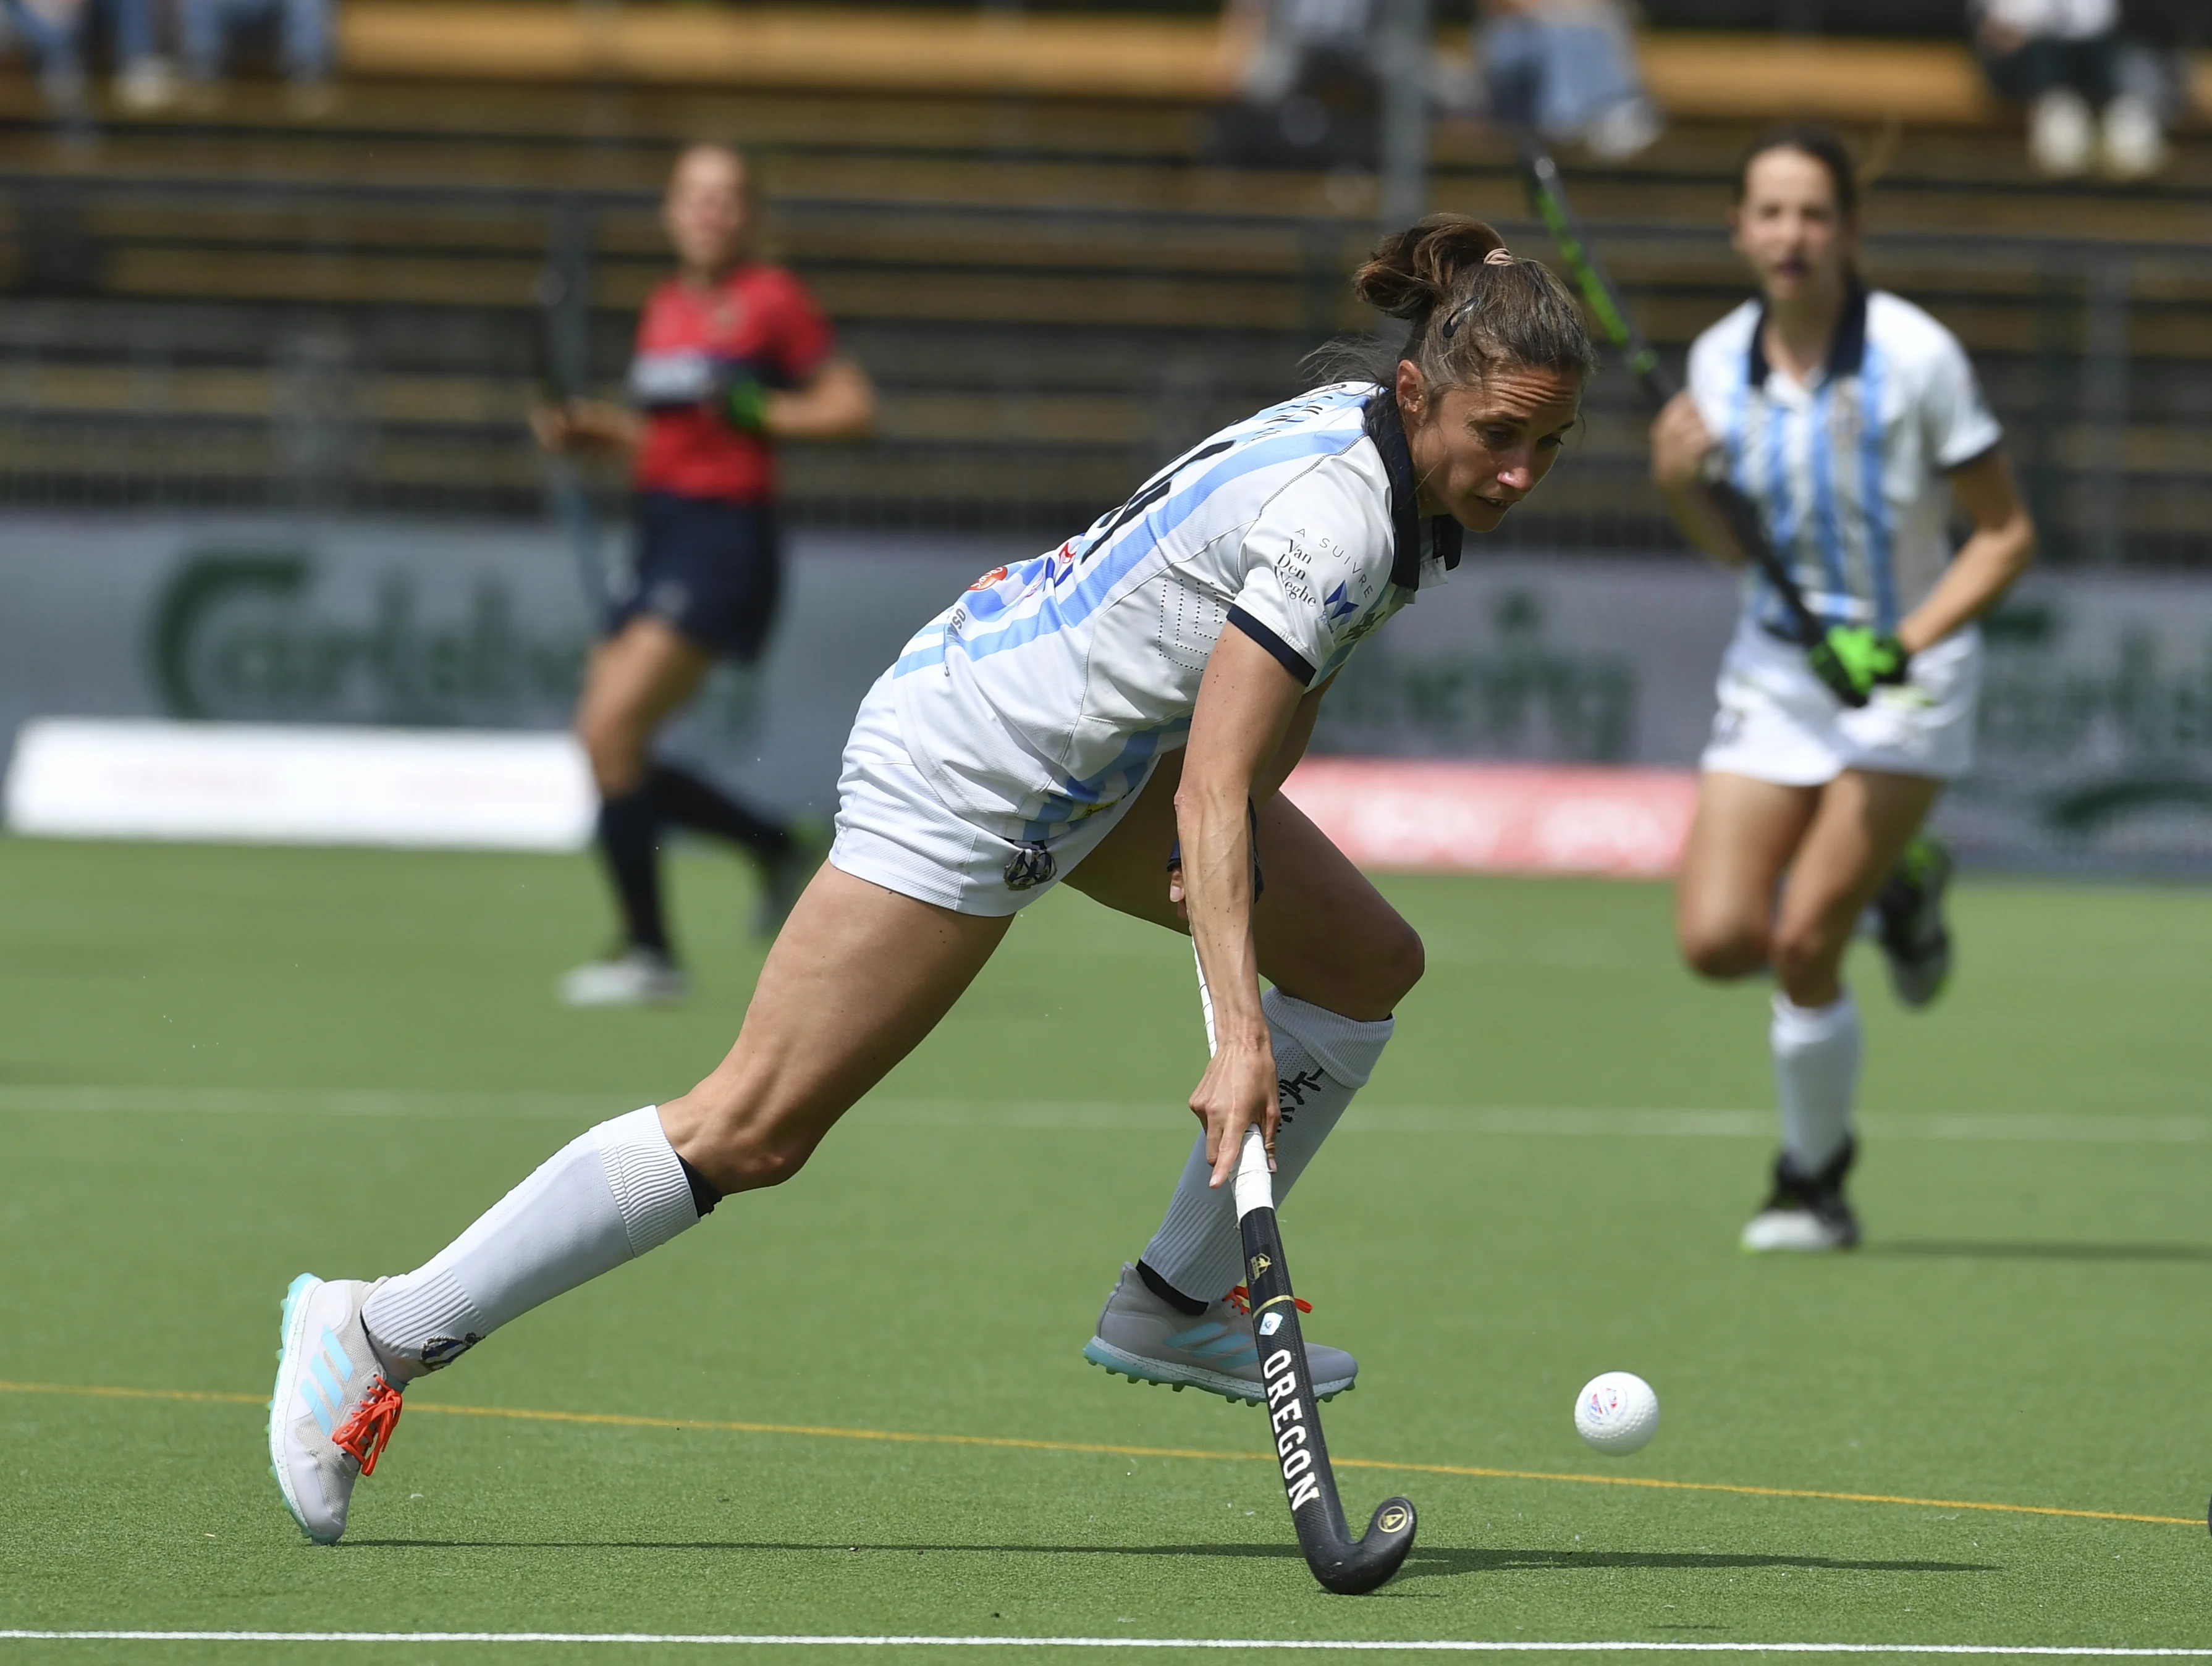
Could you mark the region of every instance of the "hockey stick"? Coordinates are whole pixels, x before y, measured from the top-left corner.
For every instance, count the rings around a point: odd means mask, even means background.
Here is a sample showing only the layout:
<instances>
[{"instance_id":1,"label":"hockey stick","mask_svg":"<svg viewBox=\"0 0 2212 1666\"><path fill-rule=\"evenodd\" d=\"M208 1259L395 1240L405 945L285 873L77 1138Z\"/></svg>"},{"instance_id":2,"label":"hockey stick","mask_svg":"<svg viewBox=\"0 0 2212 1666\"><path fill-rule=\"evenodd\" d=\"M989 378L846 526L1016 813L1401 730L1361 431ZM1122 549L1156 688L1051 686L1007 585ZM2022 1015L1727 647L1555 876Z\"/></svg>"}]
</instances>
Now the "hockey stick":
<instances>
[{"instance_id":1,"label":"hockey stick","mask_svg":"<svg viewBox=\"0 0 2212 1666\"><path fill-rule=\"evenodd\" d=\"M1601 264L1565 193L1557 163L1534 137L1522 141L1519 169L1529 203L1553 236L1570 275L1608 342L1622 355L1654 409L1664 406L1679 391L1657 354L1631 320L1622 297ZM1732 537L1782 599L1795 639L1808 650L1826 641L1826 627L1811 611L1795 578L1771 546L1756 506L1724 479L1708 479L1703 493ZM1865 705L1863 694L1850 703Z\"/></svg>"},{"instance_id":2,"label":"hockey stick","mask_svg":"<svg viewBox=\"0 0 2212 1666\"><path fill-rule=\"evenodd\" d=\"M532 340L541 398L560 408L584 391L587 379L588 298L585 292L589 230L578 207L565 203L555 223L551 258L538 276L533 295L539 314ZM582 470L574 458L563 453L546 453L541 457L549 495L582 591L587 618L595 630L607 603L608 574L601 553L598 523Z\"/></svg>"},{"instance_id":3,"label":"hockey stick","mask_svg":"<svg viewBox=\"0 0 2212 1666\"><path fill-rule=\"evenodd\" d=\"M1259 1127L1246 1128L1232 1185L1246 1266L1250 1318L1261 1361L1262 1387L1279 1472L1303 1554L1318 1583L1335 1595L1359 1595L1373 1590L1395 1576L1413 1546L1417 1529L1416 1508L1403 1496L1389 1498L1376 1508L1365 1535L1354 1540L1349 1532L1330 1463L1273 1205L1267 1148ZM1212 1007L1201 965L1198 978L1210 1051L1215 1040Z\"/></svg>"}]
</instances>

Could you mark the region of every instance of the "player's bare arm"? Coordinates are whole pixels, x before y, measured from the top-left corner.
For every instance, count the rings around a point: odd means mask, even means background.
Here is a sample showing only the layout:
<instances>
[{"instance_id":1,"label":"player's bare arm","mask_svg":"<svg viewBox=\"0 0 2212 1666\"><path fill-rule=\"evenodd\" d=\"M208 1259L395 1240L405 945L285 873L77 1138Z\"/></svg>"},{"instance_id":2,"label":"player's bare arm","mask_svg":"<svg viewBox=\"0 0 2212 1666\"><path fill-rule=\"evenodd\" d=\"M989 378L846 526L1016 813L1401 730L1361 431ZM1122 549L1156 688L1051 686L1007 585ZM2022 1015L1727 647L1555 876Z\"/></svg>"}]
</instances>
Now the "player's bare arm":
<instances>
[{"instance_id":1,"label":"player's bare arm","mask_svg":"<svg viewBox=\"0 0 2212 1666\"><path fill-rule=\"evenodd\" d=\"M1206 1129L1215 1186L1227 1182L1243 1128L1260 1124L1272 1151L1279 1118L1275 1071L1267 1020L1261 1009L1257 954L1252 928L1252 853L1249 804L1261 766L1276 760L1302 702L1304 690L1272 654L1248 635L1233 629L1224 632L1201 682L1176 804L1185 900L1199 961L1211 994L1217 1047L1189 1103Z\"/></svg>"},{"instance_id":2,"label":"player's bare arm","mask_svg":"<svg viewBox=\"0 0 2212 1666\"><path fill-rule=\"evenodd\" d=\"M864 438L873 431L878 419L878 399L873 384L864 370L848 357L832 360L800 388L774 391L767 398L763 423L765 432L777 439L826 440Z\"/></svg>"},{"instance_id":3,"label":"player's bare arm","mask_svg":"<svg viewBox=\"0 0 2212 1666\"><path fill-rule=\"evenodd\" d=\"M1727 566L1740 567L1748 561L1704 488L1716 443L1691 395L1683 390L1664 405L1650 426L1651 477L1670 514L1684 535L1697 548Z\"/></svg>"},{"instance_id":4,"label":"player's bare arm","mask_svg":"<svg viewBox=\"0 0 2212 1666\"><path fill-rule=\"evenodd\" d=\"M1925 600L1899 625L1898 638L1908 651L1917 653L1948 637L1985 612L2032 564L2035 551L2035 530L2003 451L1996 448L1951 471L1952 497L1974 529Z\"/></svg>"}]
</instances>

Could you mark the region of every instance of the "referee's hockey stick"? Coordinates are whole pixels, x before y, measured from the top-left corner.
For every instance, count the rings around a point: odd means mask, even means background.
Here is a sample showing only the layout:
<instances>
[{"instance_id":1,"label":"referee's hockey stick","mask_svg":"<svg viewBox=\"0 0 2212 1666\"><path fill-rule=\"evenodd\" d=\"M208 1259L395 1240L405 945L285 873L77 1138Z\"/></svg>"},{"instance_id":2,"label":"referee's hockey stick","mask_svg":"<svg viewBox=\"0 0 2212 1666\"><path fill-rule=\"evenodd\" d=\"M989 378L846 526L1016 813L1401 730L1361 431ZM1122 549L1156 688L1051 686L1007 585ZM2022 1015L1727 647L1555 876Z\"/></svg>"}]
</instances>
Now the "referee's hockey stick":
<instances>
[{"instance_id":1,"label":"referee's hockey stick","mask_svg":"<svg viewBox=\"0 0 2212 1666\"><path fill-rule=\"evenodd\" d=\"M1655 409L1674 397L1678 389L1658 354L1632 322L1621 295L1601 265L1567 195L1555 161L1533 136L1522 142L1519 163L1523 186L1531 205L1553 235L1570 275L1605 336L1627 364ZM1735 542L1781 597L1796 640L1809 648L1824 641L1826 629L1808 607L1794 577L1769 542L1757 508L1726 480L1707 480L1702 490Z\"/></svg>"},{"instance_id":2,"label":"referee's hockey stick","mask_svg":"<svg viewBox=\"0 0 2212 1666\"><path fill-rule=\"evenodd\" d=\"M571 213L556 226L554 257L540 273L533 289L539 316L532 340L541 398L560 408L584 391L587 345L582 333L582 265L576 246L583 234ZM596 515L582 469L573 457L558 452L543 454L541 462L548 494L580 585L587 620L595 630L607 601L607 571L601 550Z\"/></svg>"},{"instance_id":3,"label":"referee's hockey stick","mask_svg":"<svg viewBox=\"0 0 2212 1666\"><path fill-rule=\"evenodd\" d=\"M1330 1464L1273 1204L1267 1149L1259 1127L1246 1129L1232 1186L1244 1253L1251 1324L1261 1359L1264 1403L1279 1469L1303 1554L1318 1583L1335 1595L1360 1595L1375 1590L1395 1576L1413 1546L1417 1529L1416 1508L1404 1496L1389 1498L1376 1509L1363 1537L1351 1537ZM1215 1042L1212 1006L1201 965L1198 979L1210 1051Z\"/></svg>"}]
</instances>

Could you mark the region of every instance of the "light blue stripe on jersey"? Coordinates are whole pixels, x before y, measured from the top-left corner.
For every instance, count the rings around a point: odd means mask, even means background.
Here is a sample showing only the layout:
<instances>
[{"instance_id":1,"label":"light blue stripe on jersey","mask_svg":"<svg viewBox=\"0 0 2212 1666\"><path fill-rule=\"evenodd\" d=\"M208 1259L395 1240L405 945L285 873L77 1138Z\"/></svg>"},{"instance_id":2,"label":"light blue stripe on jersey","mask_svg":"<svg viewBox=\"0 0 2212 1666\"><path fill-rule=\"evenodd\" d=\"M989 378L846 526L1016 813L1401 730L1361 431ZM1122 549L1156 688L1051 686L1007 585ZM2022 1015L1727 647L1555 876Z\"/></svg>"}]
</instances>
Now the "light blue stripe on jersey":
<instances>
[{"instance_id":1,"label":"light blue stripe on jersey","mask_svg":"<svg viewBox=\"0 0 2212 1666\"><path fill-rule=\"evenodd\" d=\"M1865 347L1859 376L1861 502L1867 562L1871 572L1875 600L1875 628L1893 633L1899 619L1893 559L1893 530L1884 486L1884 433L1881 415L1882 377L1887 367L1870 340Z\"/></svg>"},{"instance_id":2,"label":"light blue stripe on jersey","mask_svg":"<svg viewBox=\"0 0 2212 1666\"><path fill-rule=\"evenodd\" d=\"M907 675L911 672L943 663L945 652L945 627L940 623L930 627L914 639L892 668L894 677Z\"/></svg>"},{"instance_id":3,"label":"light blue stripe on jersey","mask_svg":"<svg viewBox=\"0 0 2212 1666\"><path fill-rule=\"evenodd\" d=\"M1832 603L1851 594L1847 585L1840 530L1837 512L1835 471L1838 466L1832 428L1835 406L1835 379L1827 379L1816 395L1810 418L1812 443L1811 473L1814 500L1812 520L1825 572L1827 595Z\"/></svg>"},{"instance_id":4,"label":"light blue stripe on jersey","mask_svg":"<svg viewBox=\"0 0 2212 1666\"><path fill-rule=\"evenodd\" d=\"M1089 778L1064 778L1061 794L1044 803L1038 816L1025 825L1024 838L1030 840L1049 839L1075 819L1079 810L1099 804L1109 783L1150 766L1166 736L1187 733L1190 720L1186 718L1158 728L1140 731L1129 736L1120 755Z\"/></svg>"},{"instance_id":5,"label":"light blue stripe on jersey","mask_svg":"<svg viewBox=\"0 0 2212 1666\"><path fill-rule=\"evenodd\" d=\"M986 635L963 638L963 651L972 660L1020 646L1084 621L1106 601L1122 579L1159 548L1216 491L1246 475L1303 457L1342 454L1365 438L1362 427L1332 433L1295 433L1260 439L1225 456L1190 488L1172 494L1116 534L1102 555L1085 557L1090 566L1063 606L1059 597L1048 592L1035 610Z\"/></svg>"},{"instance_id":6,"label":"light blue stripe on jersey","mask_svg":"<svg viewBox=\"0 0 2212 1666\"><path fill-rule=\"evenodd\" d=\"M1724 439L1733 484L1740 495L1755 505L1759 502L1750 435L1750 386L1747 371L1738 377L1731 391ZM1753 607L1755 614L1771 622L1778 618L1778 598L1765 576L1754 568Z\"/></svg>"},{"instance_id":7,"label":"light blue stripe on jersey","mask_svg":"<svg viewBox=\"0 0 2212 1666\"><path fill-rule=\"evenodd\" d=\"M1796 507L1790 479L1788 452L1790 412L1787 405L1769 402L1765 433L1768 482L1766 516L1769 540L1779 559L1794 572L1796 564L1794 546L1797 530ZM1779 597L1762 577L1761 586L1769 603L1769 619L1781 618Z\"/></svg>"}]
</instances>

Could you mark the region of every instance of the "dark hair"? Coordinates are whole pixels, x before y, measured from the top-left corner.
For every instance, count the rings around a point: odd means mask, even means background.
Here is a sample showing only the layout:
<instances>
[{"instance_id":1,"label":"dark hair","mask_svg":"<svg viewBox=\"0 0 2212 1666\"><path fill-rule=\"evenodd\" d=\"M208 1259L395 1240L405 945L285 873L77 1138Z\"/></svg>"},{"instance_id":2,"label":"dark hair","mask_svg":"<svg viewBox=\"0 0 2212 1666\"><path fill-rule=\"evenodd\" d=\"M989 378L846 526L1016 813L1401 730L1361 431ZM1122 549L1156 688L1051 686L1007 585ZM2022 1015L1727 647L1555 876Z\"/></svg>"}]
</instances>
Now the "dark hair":
<instances>
[{"instance_id":1,"label":"dark hair","mask_svg":"<svg viewBox=\"0 0 2212 1666\"><path fill-rule=\"evenodd\" d=\"M1410 325L1403 347L1388 361L1411 360L1437 389L1479 385L1494 367L1541 367L1586 378L1596 372L1597 358L1578 306L1560 280L1539 263L1512 257L1492 262L1488 257L1504 249L1504 240L1490 225L1468 216L1439 213L1382 239L1354 276L1352 287L1362 300ZM1358 371L1387 384L1392 378L1370 349L1328 355L1340 368Z\"/></svg>"},{"instance_id":2,"label":"dark hair","mask_svg":"<svg viewBox=\"0 0 2212 1666\"><path fill-rule=\"evenodd\" d=\"M1745 200L1752 164L1762 155L1781 148L1798 151L1820 164L1830 178L1839 218L1849 221L1857 214L1861 195L1856 167L1840 136L1832 129L1814 124L1788 124L1771 128L1759 136L1743 153L1737 168L1733 199L1739 205Z\"/></svg>"}]
</instances>

